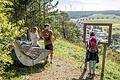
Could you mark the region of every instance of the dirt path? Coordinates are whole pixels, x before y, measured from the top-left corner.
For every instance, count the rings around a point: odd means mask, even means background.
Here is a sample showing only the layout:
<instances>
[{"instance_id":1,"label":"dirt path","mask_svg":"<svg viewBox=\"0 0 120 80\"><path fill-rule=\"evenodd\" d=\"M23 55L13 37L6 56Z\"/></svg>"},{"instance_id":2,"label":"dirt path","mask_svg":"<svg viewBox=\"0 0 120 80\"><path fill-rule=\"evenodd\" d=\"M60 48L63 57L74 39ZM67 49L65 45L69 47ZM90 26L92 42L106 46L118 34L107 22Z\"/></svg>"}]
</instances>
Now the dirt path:
<instances>
[{"instance_id":1,"label":"dirt path","mask_svg":"<svg viewBox=\"0 0 120 80\"><path fill-rule=\"evenodd\" d=\"M53 64L46 66L44 70L38 73L33 74L28 77L24 78L24 80L90 80L88 79L79 79L81 75L82 72L80 67L78 66L80 65L76 65L74 62L70 61L66 61L59 58L54 58L53 63Z\"/></svg>"}]
</instances>

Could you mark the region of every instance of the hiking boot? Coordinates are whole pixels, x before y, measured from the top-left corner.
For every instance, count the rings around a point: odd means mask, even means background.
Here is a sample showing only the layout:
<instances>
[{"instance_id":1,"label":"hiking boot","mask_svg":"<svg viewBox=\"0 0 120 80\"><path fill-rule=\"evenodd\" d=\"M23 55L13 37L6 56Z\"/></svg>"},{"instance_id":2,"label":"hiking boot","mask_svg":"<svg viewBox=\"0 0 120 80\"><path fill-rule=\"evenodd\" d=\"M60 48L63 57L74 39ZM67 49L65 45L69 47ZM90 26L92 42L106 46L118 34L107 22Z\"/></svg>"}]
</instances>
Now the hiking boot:
<instances>
[{"instance_id":1,"label":"hiking boot","mask_svg":"<svg viewBox=\"0 0 120 80\"><path fill-rule=\"evenodd\" d=\"M46 64L50 61L47 60L46 59L44 63Z\"/></svg>"},{"instance_id":2,"label":"hiking boot","mask_svg":"<svg viewBox=\"0 0 120 80\"><path fill-rule=\"evenodd\" d=\"M86 66L83 71L85 71L86 73L87 69Z\"/></svg>"},{"instance_id":3,"label":"hiking boot","mask_svg":"<svg viewBox=\"0 0 120 80\"><path fill-rule=\"evenodd\" d=\"M94 73L90 75L93 77L95 77L95 73Z\"/></svg>"},{"instance_id":4,"label":"hiking boot","mask_svg":"<svg viewBox=\"0 0 120 80\"><path fill-rule=\"evenodd\" d=\"M52 64L52 61L50 61L50 64Z\"/></svg>"},{"instance_id":5,"label":"hiking boot","mask_svg":"<svg viewBox=\"0 0 120 80\"><path fill-rule=\"evenodd\" d=\"M91 75L91 73L88 73L89 78Z\"/></svg>"}]
</instances>

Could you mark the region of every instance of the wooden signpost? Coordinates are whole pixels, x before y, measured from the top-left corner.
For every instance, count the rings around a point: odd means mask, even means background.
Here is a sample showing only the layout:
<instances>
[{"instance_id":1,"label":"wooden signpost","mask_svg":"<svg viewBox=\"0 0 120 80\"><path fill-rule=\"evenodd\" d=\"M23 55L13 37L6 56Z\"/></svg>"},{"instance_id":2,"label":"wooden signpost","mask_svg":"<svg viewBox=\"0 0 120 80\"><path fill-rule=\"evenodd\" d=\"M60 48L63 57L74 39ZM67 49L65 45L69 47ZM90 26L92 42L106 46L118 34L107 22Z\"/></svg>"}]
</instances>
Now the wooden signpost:
<instances>
[{"instance_id":1,"label":"wooden signpost","mask_svg":"<svg viewBox=\"0 0 120 80\"><path fill-rule=\"evenodd\" d=\"M106 56L107 45L106 47L107 43L103 43L104 48L103 52L103 56L102 65L101 75L100 80L104 80L104 74L105 70L104 72L105 68L105 64Z\"/></svg>"},{"instance_id":2,"label":"wooden signpost","mask_svg":"<svg viewBox=\"0 0 120 80\"><path fill-rule=\"evenodd\" d=\"M89 25L102 26L109 26L109 33L108 38L108 42L100 42L101 45L102 43L104 47L103 54L102 67L100 80L104 80L104 75L105 65L106 55L107 45L110 45L112 41L111 42L112 30L112 23L84 23L84 28L83 29L84 33L84 37L83 42L87 43L86 42L86 26Z\"/></svg>"}]
</instances>

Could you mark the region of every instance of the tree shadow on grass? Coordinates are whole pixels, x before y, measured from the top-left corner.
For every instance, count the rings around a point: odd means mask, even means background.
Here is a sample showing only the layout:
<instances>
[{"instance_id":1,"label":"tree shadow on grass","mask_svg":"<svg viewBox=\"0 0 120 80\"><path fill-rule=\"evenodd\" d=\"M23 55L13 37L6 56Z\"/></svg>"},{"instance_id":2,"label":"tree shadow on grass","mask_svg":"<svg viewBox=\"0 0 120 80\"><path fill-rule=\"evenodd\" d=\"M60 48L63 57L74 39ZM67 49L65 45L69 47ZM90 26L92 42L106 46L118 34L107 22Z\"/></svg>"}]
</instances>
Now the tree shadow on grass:
<instances>
[{"instance_id":1,"label":"tree shadow on grass","mask_svg":"<svg viewBox=\"0 0 120 80\"><path fill-rule=\"evenodd\" d=\"M45 70L45 68L44 68L46 64L44 63L40 63L38 64L37 64L31 67L22 66L18 66L12 65L8 68L7 67L6 71L2 76L4 80L11 80L11 78L13 78L23 76L32 74L37 73L39 73Z\"/></svg>"}]
</instances>

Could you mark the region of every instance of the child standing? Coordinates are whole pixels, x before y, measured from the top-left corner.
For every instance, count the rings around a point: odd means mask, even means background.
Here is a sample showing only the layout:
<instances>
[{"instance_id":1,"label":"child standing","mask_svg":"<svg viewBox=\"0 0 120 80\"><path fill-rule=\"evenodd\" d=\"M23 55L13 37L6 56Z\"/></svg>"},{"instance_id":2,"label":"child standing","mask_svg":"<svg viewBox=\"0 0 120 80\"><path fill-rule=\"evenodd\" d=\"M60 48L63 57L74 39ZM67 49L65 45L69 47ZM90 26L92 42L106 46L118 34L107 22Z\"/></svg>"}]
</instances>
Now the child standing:
<instances>
[{"instance_id":1,"label":"child standing","mask_svg":"<svg viewBox=\"0 0 120 80\"><path fill-rule=\"evenodd\" d=\"M30 38L32 42L32 45L38 47L39 47L38 43L39 37L38 32L36 27L34 27L33 26L32 31L30 34Z\"/></svg>"}]
</instances>

